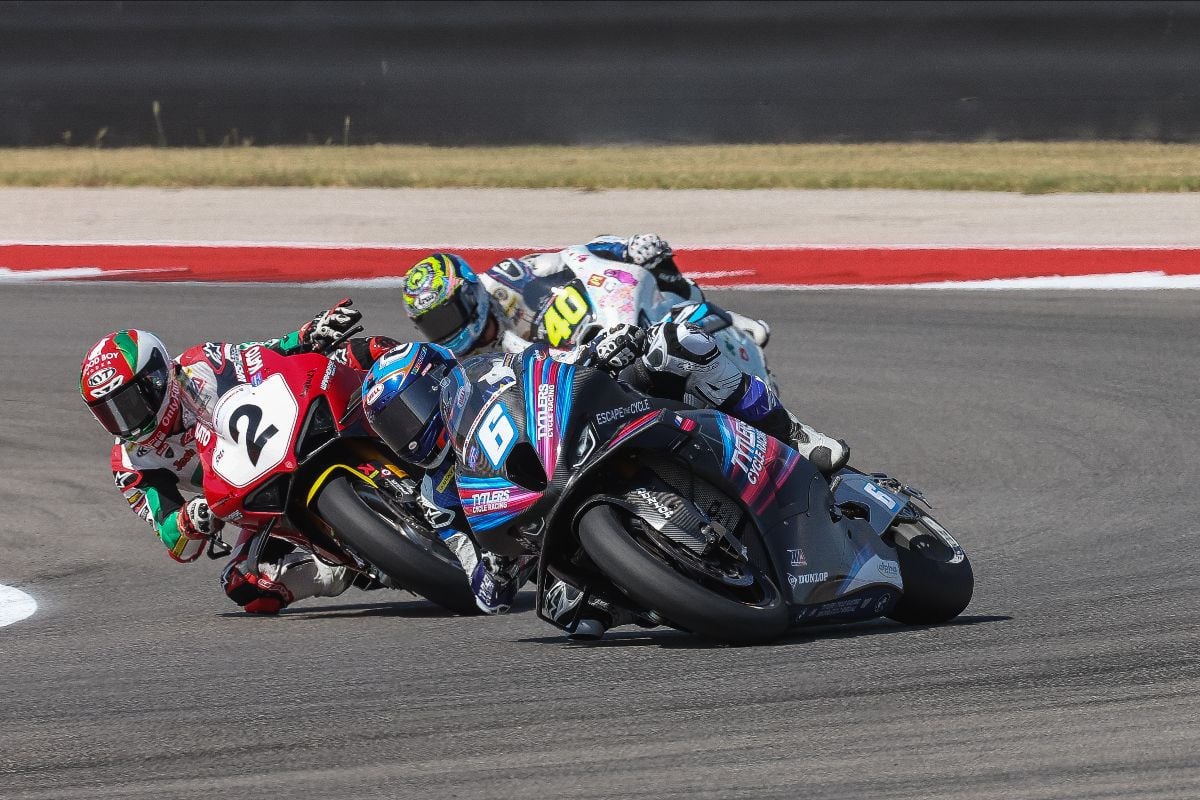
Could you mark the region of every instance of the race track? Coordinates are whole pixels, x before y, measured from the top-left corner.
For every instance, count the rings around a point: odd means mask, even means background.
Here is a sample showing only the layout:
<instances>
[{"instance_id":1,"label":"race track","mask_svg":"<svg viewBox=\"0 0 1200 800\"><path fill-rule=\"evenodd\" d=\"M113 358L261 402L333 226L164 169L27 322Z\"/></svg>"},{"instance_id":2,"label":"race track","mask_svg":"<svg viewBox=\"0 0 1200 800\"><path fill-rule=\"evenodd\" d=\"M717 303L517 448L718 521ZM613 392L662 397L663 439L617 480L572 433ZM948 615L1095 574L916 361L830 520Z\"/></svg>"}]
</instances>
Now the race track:
<instances>
[{"instance_id":1,"label":"race track","mask_svg":"<svg viewBox=\"0 0 1200 800\"><path fill-rule=\"evenodd\" d=\"M769 352L789 403L810 423L850 439L858 467L890 471L925 489L975 563L976 599L957 624L917 630L885 622L813 631L765 648L712 647L670 631L618 630L597 647L567 644L524 605L508 618L453 618L408 595L350 591L337 601L303 602L277 619L247 618L220 594L215 562L178 566L128 510L110 482L105 437L82 408L75 389L79 359L91 341L112 328L135 325L160 331L172 348L213 337L235 340L285 333L336 298L330 289L67 284L1 286L0 581L33 594L38 613L0 631L0 796L8 800L217 797L348 798L517 797L973 798L1194 798L1200 795L1200 558L1197 554L1200 296L1192 292L955 293L945 292L715 293L721 304L769 319L776 330ZM365 289L355 296L374 332L406 332L393 294Z\"/></svg>"}]
</instances>

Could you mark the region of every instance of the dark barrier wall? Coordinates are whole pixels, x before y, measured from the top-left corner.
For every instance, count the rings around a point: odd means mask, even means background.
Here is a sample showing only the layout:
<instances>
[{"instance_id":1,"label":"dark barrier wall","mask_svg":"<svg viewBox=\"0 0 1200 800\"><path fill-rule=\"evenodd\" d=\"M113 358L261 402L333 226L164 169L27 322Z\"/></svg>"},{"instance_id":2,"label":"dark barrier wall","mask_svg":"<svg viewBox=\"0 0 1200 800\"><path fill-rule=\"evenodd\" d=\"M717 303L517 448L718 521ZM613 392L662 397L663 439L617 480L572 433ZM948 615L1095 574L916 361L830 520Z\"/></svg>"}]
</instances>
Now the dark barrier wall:
<instances>
[{"instance_id":1,"label":"dark barrier wall","mask_svg":"<svg viewBox=\"0 0 1200 800\"><path fill-rule=\"evenodd\" d=\"M266 144L338 141L362 142L484 143L737 142L1111 138L1200 140L1200 2L1007 2L665 3L300 3L0 2L0 145L30 145L93 142L102 129L104 144L218 144L238 137ZM159 101L162 136L151 111Z\"/></svg>"}]
</instances>

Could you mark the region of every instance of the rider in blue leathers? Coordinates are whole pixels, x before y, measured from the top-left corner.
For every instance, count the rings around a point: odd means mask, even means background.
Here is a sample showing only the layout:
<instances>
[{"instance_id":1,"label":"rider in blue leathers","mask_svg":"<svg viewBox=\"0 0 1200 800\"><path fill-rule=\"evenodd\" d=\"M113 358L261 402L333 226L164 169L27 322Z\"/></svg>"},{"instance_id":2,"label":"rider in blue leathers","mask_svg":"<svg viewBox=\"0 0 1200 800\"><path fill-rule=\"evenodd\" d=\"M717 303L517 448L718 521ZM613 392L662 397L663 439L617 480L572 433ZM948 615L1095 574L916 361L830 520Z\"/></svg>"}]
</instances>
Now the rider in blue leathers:
<instances>
[{"instance_id":1,"label":"rider in blue leathers","mask_svg":"<svg viewBox=\"0 0 1200 800\"><path fill-rule=\"evenodd\" d=\"M402 460L426 470L421 499L430 520L468 573L479 607L487 613L505 613L534 566L534 557L506 558L480 550L471 533L458 494L447 417L456 398L443 397L443 385L457 361L450 350L432 343L402 344L380 358L368 373L363 390L365 411L378 432ZM626 324L614 326L593 339L575 362L605 369L646 394L681 400L696 407L717 408L795 446L801 446L811 462L827 474L843 467L848 457L848 446L798 422L780 403L774 391L759 378L743 373L707 333L683 321L665 320L646 330ZM599 604L583 609L570 633L574 638L597 639L611 626L636 621L614 608ZM559 619L571 618L582 594L563 583L549 591L551 614Z\"/></svg>"}]
</instances>

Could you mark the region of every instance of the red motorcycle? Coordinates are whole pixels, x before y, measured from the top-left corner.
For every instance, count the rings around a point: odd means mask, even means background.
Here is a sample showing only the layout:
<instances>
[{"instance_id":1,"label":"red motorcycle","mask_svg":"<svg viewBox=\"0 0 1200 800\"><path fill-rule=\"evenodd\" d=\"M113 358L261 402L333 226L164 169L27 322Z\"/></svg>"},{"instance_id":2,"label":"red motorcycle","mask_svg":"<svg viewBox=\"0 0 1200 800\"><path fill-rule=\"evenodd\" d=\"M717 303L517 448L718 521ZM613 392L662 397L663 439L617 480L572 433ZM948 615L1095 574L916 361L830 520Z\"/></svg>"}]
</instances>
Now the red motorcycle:
<instances>
[{"instance_id":1,"label":"red motorcycle","mask_svg":"<svg viewBox=\"0 0 1200 800\"><path fill-rule=\"evenodd\" d=\"M418 482L393 463L394 456L377 438L362 413L360 373L317 353L286 356L252 346L243 355L238 385L221 395L207 424L197 424L196 439L204 469L204 492L214 514L243 528L240 543L250 547L250 564L254 569L271 539L281 539L308 550L326 564L350 567L366 574L378 569L393 583L461 614L478 613L472 592L459 562L412 506L418 493Z\"/></svg>"}]
</instances>

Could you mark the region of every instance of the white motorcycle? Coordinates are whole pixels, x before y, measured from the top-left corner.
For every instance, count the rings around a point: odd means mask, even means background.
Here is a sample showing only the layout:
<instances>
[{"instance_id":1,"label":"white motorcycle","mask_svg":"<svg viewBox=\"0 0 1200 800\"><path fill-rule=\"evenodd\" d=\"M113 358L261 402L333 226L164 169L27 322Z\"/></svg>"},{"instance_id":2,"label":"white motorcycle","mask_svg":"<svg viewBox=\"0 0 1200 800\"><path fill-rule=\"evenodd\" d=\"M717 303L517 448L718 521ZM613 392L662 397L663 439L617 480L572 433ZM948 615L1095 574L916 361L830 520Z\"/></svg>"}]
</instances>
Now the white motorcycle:
<instances>
[{"instance_id":1,"label":"white motorcycle","mask_svg":"<svg viewBox=\"0 0 1200 800\"><path fill-rule=\"evenodd\" d=\"M519 280L526 304L533 309L540 309L534 322L538 340L549 344L556 357L568 361L573 358L573 350L607 328L620 323L635 324L644 327L671 317L678 321L691 323L708 332L743 371L756 376L774 388L776 384L768 369L763 350L749 333L736 327L727 312L705 300L697 289L691 299L661 291L654 276L644 267L597 257L585 246L573 246L559 252L535 257L559 259L571 269L530 281L527 275L511 275L514 290ZM533 344L511 331L505 331L501 338L501 346L506 352L521 353ZM503 262L495 268L503 270L509 262Z\"/></svg>"}]
</instances>

